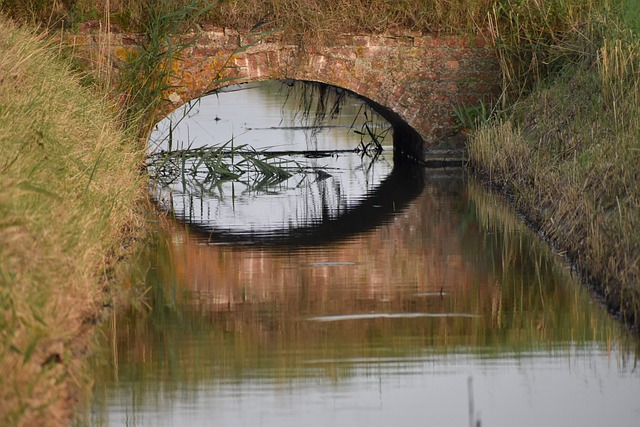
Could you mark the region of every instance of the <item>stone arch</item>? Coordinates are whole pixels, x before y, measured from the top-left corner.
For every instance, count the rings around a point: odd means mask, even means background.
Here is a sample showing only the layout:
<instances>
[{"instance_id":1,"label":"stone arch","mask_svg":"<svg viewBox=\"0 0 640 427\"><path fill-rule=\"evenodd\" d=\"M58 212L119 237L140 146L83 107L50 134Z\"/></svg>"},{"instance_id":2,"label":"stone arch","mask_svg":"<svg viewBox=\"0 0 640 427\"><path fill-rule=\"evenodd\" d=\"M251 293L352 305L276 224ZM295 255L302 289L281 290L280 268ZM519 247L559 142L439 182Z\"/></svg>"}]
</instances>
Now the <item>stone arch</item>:
<instances>
[{"instance_id":1,"label":"stone arch","mask_svg":"<svg viewBox=\"0 0 640 427\"><path fill-rule=\"evenodd\" d=\"M454 112L456 108L473 105L494 98L498 92L500 75L493 51L482 38L422 35L340 35L329 43L311 48L304 48L286 43L277 35L255 40L243 39L234 30L210 29L200 34L193 46L186 50L174 65L174 88L168 96L175 108L188 101L227 85L254 81L287 79L318 82L348 90L367 101L394 126L397 139L394 143L396 150L411 158L422 160L425 152L464 147L464 142L456 127Z\"/></svg>"}]
</instances>

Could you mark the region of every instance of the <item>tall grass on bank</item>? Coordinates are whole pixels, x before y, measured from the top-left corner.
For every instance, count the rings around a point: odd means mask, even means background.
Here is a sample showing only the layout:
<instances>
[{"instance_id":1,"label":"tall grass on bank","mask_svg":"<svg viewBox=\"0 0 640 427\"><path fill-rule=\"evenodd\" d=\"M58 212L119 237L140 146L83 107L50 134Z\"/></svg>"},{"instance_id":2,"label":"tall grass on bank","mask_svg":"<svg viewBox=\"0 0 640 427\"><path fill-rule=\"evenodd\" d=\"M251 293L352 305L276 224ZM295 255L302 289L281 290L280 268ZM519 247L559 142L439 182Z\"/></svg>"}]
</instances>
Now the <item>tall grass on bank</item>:
<instances>
[{"instance_id":1,"label":"tall grass on bank","mask_svg":"<svg viewBox=\"0 0 640 427\"><path fill-rule=\"evenodd\" d=\"M564 61L559 72L536 81L529 95L521 98L500 119L478 131L470 142L470 155L473 165L488 177L491 182L511 193L517 206L539 230L575 261L586 277L610 308L626 322L636 327L640 326L640 188L640 39L637 34L616 25L616 20L591 12L585 25L574 27L546 50L573 50L570 61Z\"/></svg>"},{"instance_id":2,"label":"tall grass on bank","mask_svg":"<svg viewBox=\"0 0 640 427\"><path fill-rule=\"evenodd\" d=\"M552 79L563 72L564 68L593 54L593 44L586 33L594 29L588 28L593 16L608 9L609 0L533 0L529 1L511 0L493 1L487 16L487 27L496 49L502 73L503 86L502 109L506 108L509 103L528 93L537 82L547 79Z\"/></svg>"},{"instance_id":3,"label":"tall grass on bank","mask_svg":"<svg viewBox=\"0 0 640 427\"><path fill-rule=\"evenodd\" d=\"M329 36L337 31L379 32L397 29L438 32L457 32L466 31L485 21L487 11L496 0L337 0L328 2L324 0L222 0L218 1L204 0L170 0L172 7L177 10L193 3L200 8L214 5L198 21L247 31L259 22L270 21L292 35L304 35ZM17 18L45 22L56 22L70 25L90 19L98 19L108 1L112 22L128 30L138 30L144 25L145 9L158 3L147 0L79 0L73 1L39 0L38 8L17 0L4 0L4 4Z\"/></svg>"},{"instance_id":4,"label":"tall grass on bank","mask_svg":"<svg viewBox=\"0 0 640 427\"><path fill-rule=\"evenodd\" d=\"M20 29L0 15L0 142L0 313L0 425L67 425L82 388L88 384L80 360L88 341L87 335L96 319L108 276L113 273L114 260L128 251L121 244L136 228L136 209L143 198L141 177L138 171L144 154L133 144L128 143L105 102L79 84L79 78L69 73L69 67L57 54L58 49L26 29Z\"/></svg>"},{"instance_id":5,"label":"tall grass on bank","mask_svg":"<svg viewBox=\"0 0 640 427\"><path fill-rule=\"evenodd\" d=\"M167 101L165 94L171 87L168 82L173 73L174 65L179 59L181 54L191 41L175 43L173 37L189 30L197 19L211 8L212 4L200 8L193 2L177 9L171 0L164 0L146 6L141 10L145 17L141 28L144 39L142 43L121 66L116 84L126 128L136 129L141 137L146 138L150 129L155 125L159 118L157 114L162 111Z\"/></svg>"}]
</instances>

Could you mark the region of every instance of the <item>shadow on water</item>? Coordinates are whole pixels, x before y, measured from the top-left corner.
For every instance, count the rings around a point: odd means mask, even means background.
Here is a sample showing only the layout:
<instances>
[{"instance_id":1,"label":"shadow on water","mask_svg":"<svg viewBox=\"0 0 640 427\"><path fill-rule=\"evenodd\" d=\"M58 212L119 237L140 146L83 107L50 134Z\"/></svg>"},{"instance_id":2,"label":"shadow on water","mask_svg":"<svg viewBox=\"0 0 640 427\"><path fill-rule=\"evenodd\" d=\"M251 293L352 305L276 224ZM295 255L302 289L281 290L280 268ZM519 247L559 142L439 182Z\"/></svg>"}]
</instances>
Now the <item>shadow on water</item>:
<instances>
[{"instance_id":1,"label":"shadow on water","mask_svg":"<svg viewBox=\"0 0 640 427\"><path fill-rule=\"evenodd\" d=\"M176 215L176 219L187 225L189 229L202 237L203 241L212 244L224 244L229 243L287 247L306 246L319 246L346 239L350 236L358 234L374 228L389 220L407 207L410 202L422 192L424 184L424 168L410 161L400 161L396 160L392 171L384 180L356 205L342 212L338 216L326 215L306 222L311 225L296 227L292 227L285 230L262 233L252 233L248 232L238 233L223 230L217 231L215 225L209 226L183 219L180 215ZM456 172L461 174L461 169Z\"/></svg>"}]
</instances>

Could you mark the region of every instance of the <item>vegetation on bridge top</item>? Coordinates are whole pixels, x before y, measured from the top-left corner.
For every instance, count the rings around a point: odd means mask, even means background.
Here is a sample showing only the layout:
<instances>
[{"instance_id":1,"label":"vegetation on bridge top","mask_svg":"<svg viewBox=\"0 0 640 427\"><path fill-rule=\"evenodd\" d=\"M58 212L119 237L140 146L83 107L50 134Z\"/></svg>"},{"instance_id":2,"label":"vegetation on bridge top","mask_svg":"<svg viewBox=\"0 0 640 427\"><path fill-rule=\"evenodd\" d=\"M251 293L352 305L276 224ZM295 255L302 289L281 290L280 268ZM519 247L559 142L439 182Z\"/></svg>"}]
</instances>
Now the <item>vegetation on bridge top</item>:
<instances>
[{"instance_id":1,"label":"vegetation on bridge top","mask_svg":"<svg viewBox=\"0 0 640 427\"><path fill-rule=\"evenodd\" d=\"M78 0L74 1L42 0L4 0L3 6L11 11L14 17L35 21L71 25L88 20L104 19L107 14L112 22L127 30L142 29L150 9L178 10L188 7L204 8L214 5L207 14L199 18L200 22L246 30L259 23L269 21L296 34L333 34L337 31L378 32L396 29L439 32L444 31L456 32L474 27L485 21L487 12L494 4L505 3L493 0L338 0L331 1L321 0L164 0L157 1L143 0Z\"/></svg>"},{"instance_id":2,"label":"vegetation on bridge top","mask_svg":"<svg viewBox=\"0 0 640 427\"><path fill-rule=\"evenodd\" d=\"M511 16L520 15L518 25L525 29L533 24L540 30L545 26L557 31L575 22L595 7L608 6L608 0L378 0L210 0L4 0L1 6L15 18L55 26L64 25L69 27L88 20L108 20L125 30L134 31L144 28L150 11L166 10L207 9L207 13L197 18L197 22L247 30L261 23L270 22L292 34L332 35L338 32L351 32L374 33L394 31L405 31L461 33L486 29L491 15Z\"/></svg>"}]
</instances>

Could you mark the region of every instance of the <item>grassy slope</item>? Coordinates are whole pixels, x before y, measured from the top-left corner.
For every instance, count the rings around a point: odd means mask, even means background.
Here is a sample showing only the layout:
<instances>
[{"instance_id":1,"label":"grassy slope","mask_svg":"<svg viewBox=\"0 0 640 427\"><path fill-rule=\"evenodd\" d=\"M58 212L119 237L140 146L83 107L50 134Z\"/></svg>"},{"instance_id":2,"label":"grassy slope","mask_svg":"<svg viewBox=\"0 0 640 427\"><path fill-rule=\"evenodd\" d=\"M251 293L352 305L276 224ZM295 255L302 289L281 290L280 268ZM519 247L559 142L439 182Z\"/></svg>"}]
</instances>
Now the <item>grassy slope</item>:
<instances>
[{"instance_id":1,"label":"grassy slope","mask_svg":"<svg viewBox=\"0 0 640 427\"><path fill-rule=\"evenodd\" d=\"M0 14L0 139L0 316L0 425L56 425L68 423L79 389L89 383L84 378L78 357L84 350L103 295L104 278L111 261L122 252L122 241L134 224L136 215L133 210L143 198L141 175L137 172L143 155L115 125L116 121L106 105L96 94L82 87L56 52L56 46L45 46L45 42L26 30L18 29Z\"/></svg>"},{"instance_id":2,"label":"grassy slope","mask_svg":"<svg viewBox=\"0 0 640 427\"><path fill-rule=\"evenodd\" d=\"M580 53L564 63L562 69L538 82L531 94L522 98L500 119L485 126L474 135L470 144L470 153L473 164L493 183L511 194L518 208L546 236L575 261L588 280L612 311L619 313L623 320L636 328L640 326L640 188L640 42L637 34L594 13L588 26L577 27L549 48Z\"/></svg>"}]
</instances>

